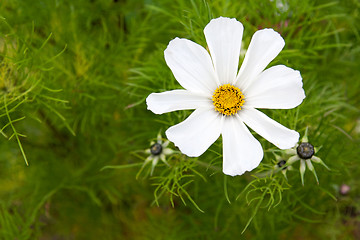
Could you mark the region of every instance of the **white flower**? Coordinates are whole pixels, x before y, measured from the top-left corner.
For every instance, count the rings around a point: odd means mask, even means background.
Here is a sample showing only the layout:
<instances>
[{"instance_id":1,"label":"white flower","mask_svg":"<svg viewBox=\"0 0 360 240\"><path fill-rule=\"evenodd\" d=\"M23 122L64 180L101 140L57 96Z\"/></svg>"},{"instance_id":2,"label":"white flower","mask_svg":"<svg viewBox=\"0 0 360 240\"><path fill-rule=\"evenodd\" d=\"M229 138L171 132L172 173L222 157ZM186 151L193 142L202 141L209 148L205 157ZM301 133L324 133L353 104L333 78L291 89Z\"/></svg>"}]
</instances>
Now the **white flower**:
<instances>
[{"instance_id":1,"label":"white flower","mask_svg":"<svg viewBox=\"0 0 360 240\"><path fill-rule=\"evenodd\" d=\"M189 40L176 38L171 41L164 53L166 62L180 85L184 88L160 93L151 93L146 100L148 109L157 114L179 110L196 109L186 120L168 129L166 135L183 153L191 157L196 157L202 155L222 134L223 146L223 172L228 175L240 175L257 167L264 156L261 145L252 135L245 124L266 139L281 149L287 149L292 147L298 142L299 134L295 131L284 127L254 108L283 109L289 109L298 106L305 97L300 73L283 65L278 65L264 70L267 65L275 58L285 45L283 38L272 29L265 29L257 31L253 36L242 65L238 73L238 68L243 30L243 25L235 19L221 17L213 20L203 29L211 56L203 47Z\"/></svg>"}]
</instances>

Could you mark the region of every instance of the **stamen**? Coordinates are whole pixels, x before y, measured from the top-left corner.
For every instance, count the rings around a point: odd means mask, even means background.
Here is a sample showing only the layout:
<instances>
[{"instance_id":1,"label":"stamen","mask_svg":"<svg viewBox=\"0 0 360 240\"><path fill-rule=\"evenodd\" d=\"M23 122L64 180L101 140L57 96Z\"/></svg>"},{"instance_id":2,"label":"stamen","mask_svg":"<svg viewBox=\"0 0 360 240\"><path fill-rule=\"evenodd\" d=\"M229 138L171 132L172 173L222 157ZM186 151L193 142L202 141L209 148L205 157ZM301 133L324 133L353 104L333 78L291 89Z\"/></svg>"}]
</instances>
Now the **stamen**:
<instances>
[{"instance_id":1,"label":"stamen","mask_svg":"<svg viewBox=\"0 0 360 240\"><path fill-rule=\"evenodd\" d=\"M230 84L226 84L217 88L214 92L212 100L215 107L215 110L225 115L229 116L234 114L241 110L241 106L245 103L244 96L240 90L240 89Z\"/></svg>"}]
</instances>

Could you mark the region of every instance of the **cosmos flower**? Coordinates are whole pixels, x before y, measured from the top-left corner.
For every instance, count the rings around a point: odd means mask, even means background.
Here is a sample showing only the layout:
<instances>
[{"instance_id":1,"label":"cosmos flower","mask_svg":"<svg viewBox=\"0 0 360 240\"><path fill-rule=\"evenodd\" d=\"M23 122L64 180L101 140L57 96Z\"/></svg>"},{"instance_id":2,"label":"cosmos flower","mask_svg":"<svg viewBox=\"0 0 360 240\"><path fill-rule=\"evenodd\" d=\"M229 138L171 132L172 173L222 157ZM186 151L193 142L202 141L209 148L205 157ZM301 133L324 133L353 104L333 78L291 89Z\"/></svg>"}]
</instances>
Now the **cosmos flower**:
<instances>
[{"instance_id":1,"label":"cosmos flower","mask_svg":"<svg viewBox=\"0 0 360 240\"><path fill-rule=\"evenodd\" d=\"M155 168L159 160L159 159L164 163L167 165L166 156L169 155L173 154L174 151L172 149L168 148L168 146L170 142L168 140L164 141L162 139L162 135L158 134L156 142L152 141L150 144L150 148L145 150L145 153L150 155L145 159L145 161L142 168L146 166L149 163L151 163L151 170L150 175L152 175Z\"/></svg>"},{"instance_id":2,"label":"cosmos flower","mask_svg":"<svg viewBox=\"0 0 360 240\"><path fill-rule=\"evenodd\" d=\"M240 175L257 167L263 158L263 151L261 145L250 132L246 125L280 149L287 149L293 147L298 141L299 135L296 131L288 129L270 118L255 108L276 109L289 109L298 106L305 97L301 76L299 72L283 65L278 65L264 70L267 65L276 57L285 45L283 38L272 29L265 29L257 31L253 36L239 72L238 70L243 31L243 25L235 19L221 17L211 20L204 30L209 52L203 47L187 39L174 38L169 44L164 53L165 60L178 82L185 89L178 89L161 93L151 93L146 100L148 109L157 114L161 114L179 110L196 109L193 113L184 121L168 129L165 134L183 153L191 157L197 157L203 154L222 134L223 148L223 172L230 176Z\"/></svg>"}]
</instances>

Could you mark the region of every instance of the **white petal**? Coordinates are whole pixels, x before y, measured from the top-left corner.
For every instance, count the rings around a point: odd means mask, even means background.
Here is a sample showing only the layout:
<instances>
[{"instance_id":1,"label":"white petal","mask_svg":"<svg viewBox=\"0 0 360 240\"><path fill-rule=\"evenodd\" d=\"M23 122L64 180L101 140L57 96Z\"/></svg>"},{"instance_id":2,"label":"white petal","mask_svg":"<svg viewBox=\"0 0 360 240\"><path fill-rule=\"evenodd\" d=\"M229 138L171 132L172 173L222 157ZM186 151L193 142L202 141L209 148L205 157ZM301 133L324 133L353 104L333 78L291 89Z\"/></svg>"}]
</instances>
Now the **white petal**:
<instances>
[{"instance_id":1,"label":"white petal","mask_svg":"<svg viewBox=\"0 0 360 240\"><path fill-rule=\"evenodd\" d=\"M205 108L201 108L195 110L187 119L180 123L176 125L169 128L165 133L168 139L174 143L180 150L183 153L191 157L196 157L202 154L217 140L220 135L221 130L222 126L222 116L213 109L211 108L203 109Z\"/></svg>"},{"instance_id":2,"label":"white petal","mask_svg":"<svg viewBox=\"0 0 360 240\"><path fill-rule=\"evenodd\" d=\"M171 90L173 91L168 91L161 93L153 93L148 96L146 100L147 105L149 110L157 114L162 114L168 112L179 110L195 109L201 107L212 107L213 105L211 99L186 90Z\"/></svg>"},{"instance_id":3,"label":"white petal","mask_svg":"<svg viewBox=\"0 0 360 240\"><path fill-rule=\"evenodd\" d=\"M168 46L164 52L165 60L167 64L172 71L174 76L181 86L188 90L195 92L208 93L206 94L212 95L213 91L217 88L217 81L216 77L210 56L206 50L201 46L187 39L182 39L176 38L169 42Z\"/></svg>"},{"instance_id":4,"label":"white petal","mask_svg":"<svg viewBox=\"0 0 360 240\"><path fill-rule=\"evenodd\" d=\"M237 117L226 117L224 122L222 134L223 142L223 171L225 174L233 176L242 174L246 171L250 171L257 167L261 161L263 157L263 151L261 145L254 137L249 131L242 121Z\"/></svg>"},{"instance_id":5,"label":"white petal","mask_svg":"<svg viewBox=\"0 0 360 240\"><path fill-rule=\"evenodd\" d=\"M285 44L283 39L280 34L276 32L272 29L263 29L254 33L252 38L244 60L241 67L236 81L236 85L244 92L250 84L280 52Z\"/></svg>"},{"instance_id":6,"label":"white petal","mask_svg":"<svg viewBox=\"0 0 360 240\"><path fill-rule=\"evenodd\" d=\"M299 139L299 133L293 130L287 128L275 121L270 118L263 113L253 108L243 108L239 114L241 118L245 123L245 124L251 128L260 135L276 146L281 149L287 149L295 146Z\"/></svg>"},{"instance_id":7,"label":"white petal","mask_svg":"<svg viewBox=\"0 0 360 240\"><path fill-rule=\"evenodd\" d=\"M238 69L239 58L243 32L243 25L235 19L221 17L216 19L211 20L209 24L205 27L204 32L206 39L211 55L215 71L221 84L234 83Z\"/></svg>"},{"instance_id":8,"label":"white petal","mask_svg":"<svg viewBox=\"0 0 360 240\"><path fill-rule=\"evenodd\" d=\"M302 78L299 71L296 71L283 65L278 65L270 68L261 73L259 77L253 82L249 86L244 93L247 106L258 108L283 109L289 109L293 108L297 106L302 102L305 97L304 89L303 88Z\"/></svg>"}]
</instances>

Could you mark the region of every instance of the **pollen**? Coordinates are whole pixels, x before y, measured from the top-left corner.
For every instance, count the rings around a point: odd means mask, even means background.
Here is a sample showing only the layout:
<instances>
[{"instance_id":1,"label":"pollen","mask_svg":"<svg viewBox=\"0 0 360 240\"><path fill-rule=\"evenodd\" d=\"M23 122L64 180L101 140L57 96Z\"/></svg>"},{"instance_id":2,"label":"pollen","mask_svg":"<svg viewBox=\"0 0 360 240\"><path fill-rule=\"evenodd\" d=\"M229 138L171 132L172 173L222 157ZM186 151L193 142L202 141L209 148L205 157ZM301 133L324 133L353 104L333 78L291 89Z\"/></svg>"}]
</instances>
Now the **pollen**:
<instances>
[{"instance_id":1,"label":"pollen","mask_svg":"<svg viewBox=\"0 0 360 240\"><path fill-rule=\"evenodd\" d=\"M241 110L241 106L245 103L244 96L240 90L240 89L230 84L226 84L219 87L215 90L212 98L214 106L215 106L215 110L221 113L221 114L229 116L234 114Z\"/></svg>"}]
</instances>

